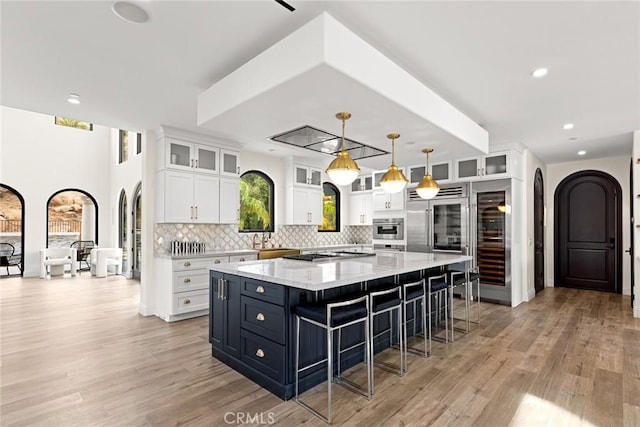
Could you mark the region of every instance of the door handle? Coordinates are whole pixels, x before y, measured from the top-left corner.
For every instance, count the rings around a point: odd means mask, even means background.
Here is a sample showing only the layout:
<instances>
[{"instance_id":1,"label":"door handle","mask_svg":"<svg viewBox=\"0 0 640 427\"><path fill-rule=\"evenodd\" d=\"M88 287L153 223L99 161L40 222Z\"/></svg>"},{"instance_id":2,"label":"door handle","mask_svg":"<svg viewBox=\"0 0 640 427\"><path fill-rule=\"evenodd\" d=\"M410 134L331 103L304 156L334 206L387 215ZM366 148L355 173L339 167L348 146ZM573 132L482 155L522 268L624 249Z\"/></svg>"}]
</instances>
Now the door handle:
<instances>
[{"instance_id":1,"label":"door handle","mask_svg":"<svg viewBox=\"0 0 640 427\"><path fill-rule=\"evenodd\" d=\"M625 250L625 252L631 254L632 252L632 248L630 247L629 249Z\"/></svg>"}]
</instances>

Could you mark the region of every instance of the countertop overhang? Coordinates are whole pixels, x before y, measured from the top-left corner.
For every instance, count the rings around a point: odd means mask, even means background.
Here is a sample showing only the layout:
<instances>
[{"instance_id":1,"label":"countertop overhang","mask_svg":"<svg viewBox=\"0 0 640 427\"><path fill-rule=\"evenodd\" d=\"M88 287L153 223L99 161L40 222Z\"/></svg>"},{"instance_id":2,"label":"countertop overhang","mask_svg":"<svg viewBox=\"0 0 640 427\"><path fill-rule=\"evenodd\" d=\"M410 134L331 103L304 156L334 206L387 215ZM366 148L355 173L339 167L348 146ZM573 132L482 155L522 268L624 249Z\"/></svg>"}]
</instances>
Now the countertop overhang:
<instances>
[{"instance_id":1,"label":"countertop overhang","mask_svg":"<svg viewBox=\"0 0 640 427\"><path fill-rule=\"evenodd\" d=\"M472 260L470 256L455 254L425 253L409 252L378 252L376 256L316 263L278 258L269 260L247 261L240 263L228 263L213 265L208 268L213 271L245 277L312 291L317 291L380 278L446 265L460 263Z\"/></svg>"}]
</instances>

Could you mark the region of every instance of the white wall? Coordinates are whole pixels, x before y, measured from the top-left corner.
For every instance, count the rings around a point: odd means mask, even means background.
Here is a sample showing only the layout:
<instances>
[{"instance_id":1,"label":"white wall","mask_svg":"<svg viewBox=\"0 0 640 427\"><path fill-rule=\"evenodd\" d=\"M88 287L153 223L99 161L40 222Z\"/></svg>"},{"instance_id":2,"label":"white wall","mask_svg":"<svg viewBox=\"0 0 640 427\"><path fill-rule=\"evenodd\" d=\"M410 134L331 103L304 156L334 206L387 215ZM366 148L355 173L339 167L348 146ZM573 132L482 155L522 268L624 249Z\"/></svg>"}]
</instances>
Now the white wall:
<instances>
[{"instance_id":1,"label":"white wall","mask_svg":"<svg viewBox=\"0 0 640 427\"><path fill-rule=\"evenodd\" d=\"M98 237L100 245L110 245L112 237L109 229L110 223L110 210L109 165L110 129L97 125L90 131L55 125L53 116L5 107L1 107L2 125L0 144L0 182L12 187L23 195L25 202L25 219L24 276L35 276L39 275L39 250L45 247L47 242L47 201L53 193L66 188L76 188L85 191L94 197L98 205Z\"/></svg>"},{"instance_id":2,"label":"white wall","mask_svg":"<svg viewBox=\"0 0 640 427\"><path fill-rule=\"evenodd\" d=\"M630 155L618 157L604 158L547 165L547 178L545 184L545 203L547 207L547 226L545 232L546 255L545 259L546 279L547 286L554 286L554 249L553 245L554 233L554 197L557 186L562 180L573 173L584 170L596 170L608 173L618 181L622 189L622 224L623 290L623 294L629 295L630 291L630 262L629 255L623 251L628 249L630 244L630 216L629 193L630 189L629 174Z\"/></svg>"},{"instance_id":3,"label":"white wall","mask_svg":"<svg viewBox=\"0 0 640 427\"><path fill-rule=\"evenodd\" d=\"M523 252L524 257L526 288L526 300L529 301L535 296L534 259L534 193L534 179L537 168L541 169L543 178L544 192L545 200L550 190L547 187L547 166L528 149L524 152L525 160L525 174L523 182L525 197L525 212L524 221L526 232L526 239ZM554 243L546 238L546 231L548 228L548 222L545 231L544 250L547 251ZM552 266L545 261L545 273ZM545 279L545 287L548 283Z\"/></svg>"}]
</instances>

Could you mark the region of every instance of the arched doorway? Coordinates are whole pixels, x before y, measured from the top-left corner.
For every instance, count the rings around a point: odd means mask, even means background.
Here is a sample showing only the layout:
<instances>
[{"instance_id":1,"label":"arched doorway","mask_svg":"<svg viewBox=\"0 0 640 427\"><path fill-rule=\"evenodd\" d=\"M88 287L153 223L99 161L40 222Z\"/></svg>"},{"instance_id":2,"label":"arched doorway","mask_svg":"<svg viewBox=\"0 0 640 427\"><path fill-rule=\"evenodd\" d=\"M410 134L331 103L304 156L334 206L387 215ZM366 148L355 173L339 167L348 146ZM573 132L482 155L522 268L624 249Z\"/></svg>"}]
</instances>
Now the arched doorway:
<instances>
[{"instance_id":1,"label":"arched doorway","mask_svg":"<svg viewBox=\"0 0 640 427\"><path fill-rule=\"evenodd\" d=\"M84 190L69 188L58 191L50 196L47 202L47 247L69 247L75 241L92 241L98 246L98 206L95 198Z\"/></svg>"},{"instance_id":2,"label":"arched doorway","mask_svg":"<svg viewBox=\"0 0 640 427\"><path fill-rule=\"evenodd\" d=\"M25 219L24 198L16 189L4 184L0 184L0 243L6 243L13 246L13 260L7 259L7 266L0 268L0 275L7 272L7 275L23 275L24 265L24 229Z\"/></svg>"},{"instance_id":3,"label":"arched doorway","mask_svg":"<svg viewBox=\"0 0 640 427\"><path fill-rule=\"evenodd\" d=\"M587 170L572 174L561 181L556 190L554 198L555 204L554 214L555 232L555 286L620 293L622 288L622 190L616 179L603 171Z\"/></svg>"},{"instance_id":4,"label":"arched doorway","mask_svg":"<svg viewBox=\"0 0 640 427\"><path fill-rule=\"evenodd\" d=\"M544 289L544 202L544 192L542 171L538 167L535 172L534 183L534 284L535 292L538 293Z\"/></svg>"},{"instance_id":5,"label":"arched doorway","mask_svg":"<svg viewBox=\"0 0 640 427\"><path fill-rule=\"evenodd\" d=\"M140 280L141 276L141 266L142 244L141 240L142 232L142 224L141 222L142 218L141 183L139 183L134 191L133 200L131 231L132 235L132 277L137 280Z\"/></svg>"},{"instance_id":6,"label":"arched doorway","mask_svg":"<svg viewBox=\"0 0 640 427\"><path fill-rule=\"evenodd\" d=\"M127 200L126 193L124 189L122 189L120 194L118 206L119 206L118 219L118 241L119 247L123 249L123 263L122 267L124 273L128 271L128 258L127 239L128 235L127 222Z\"/></svg>"}]
</instances>

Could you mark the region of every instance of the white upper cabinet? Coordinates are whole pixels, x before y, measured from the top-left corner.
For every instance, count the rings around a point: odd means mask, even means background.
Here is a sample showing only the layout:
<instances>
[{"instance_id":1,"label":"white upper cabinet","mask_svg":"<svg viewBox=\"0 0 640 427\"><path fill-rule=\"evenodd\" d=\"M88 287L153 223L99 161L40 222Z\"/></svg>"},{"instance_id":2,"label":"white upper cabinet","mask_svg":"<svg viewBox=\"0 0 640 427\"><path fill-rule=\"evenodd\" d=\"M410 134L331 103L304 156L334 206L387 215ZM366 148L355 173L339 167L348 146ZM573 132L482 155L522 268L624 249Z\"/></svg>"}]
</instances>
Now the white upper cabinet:
<instances>
[{"instance_id":1,"label":"white upper cabinet","mask_svg":"<svg viewBox=\"0 0 640 427\"><path fill-rule=\"evenodd\" d=\"M493 179L508 177L516 170L510 166L511 154L507 152L501 152L477 157L457 160L456 165L457 175L457 179L462 180Z\"/></svg>"},{"instance_id":2,"label":"white upper cabinet","mask_svg":"<svg viewBox=\"0 0 640 427\"><path fill-rule=\"evenodd\" d=\"M401 211L405 209L404 205L405 197L405 191L401 191L397 193L387 193L383 191L373 191L373 211Z\"/></svg>"},{"instance_id":3,"label":"white upper cabinet","mask_svg":"<svg viewBox=\"0 0 640 427\"><path fill-rule=\"evenodd\" d=\"M224 149L220 149L220 157L222 164L220 170L220 174L225 176L236 177L240 177L240 164L239 166L240 152Z\"/></svg>"},{"instance_id":4,"label":"white upper cabinet","mask_svg":"<svg viewBox=\"0 0 640 427\"><path fill-rule=\"evenodd\" d=\"M322 171L320 168L298 164L293 164L293 181L294 185L319 188L322 188Z\"/></svg>"},{"instance_id":5,"label":"white upper cabinet","mask_svg":"<svg viewBox=\"0 0 640 427\"><path fill-rule=\"evenodd\" d=\"M349 206L348 225L372 225L372 194L369 192L361 192L359 193L351 194L349 197Z\"/></svg>"},{"instance_id":6,"label":"white upper cabinet","mask_svg":"<svg viewBox=\"0 0 640 427\"><path fill-rule=\"evenodd\" d=\"M372 190L373 186L373 178L371 174L367 174L365 175L361 175L352 182L351 187L351 191L352 193Z\"/></svg>"},{"instance_id":7,"label":"white upper cabinet","mask_svg":"<svg viewBox=\"0 0 640 427\"><path fill-rule=\"evenodd\" d=\"M219 174L219 162L220 152L219 148L206 145L187 142L172 138L166 138L166 144L165 167L175 169L214 174Z\"/></svg>"},{"instance_id":8,"label":"white upper cabinet","mask_svg":"<svg viewBox=\"0 0 640 427\"><path fill-rule=\"evenodd\" d=\"M220 177L220 215L219 222L222 224L235 224L239 222L239 215L240 203L239 199L240 195L239 184L239 179Z\"/></svg>"},{"instance_id":9,"label":"white upper cabinet","mask_svg":"<svg viewBox=\"0 0 640 427\"><path fill-rule=\"evenodd\" d=\"M320 225L322 222L322 191L297 187L290 187L286 202L286 214L285 223L292 225Z\"/></svg>"},{"instance_id":10,"label":"white upper cabinet","mask_svg":"<svg viewBox=\"0 0 640 427\"><path fill-rule=\"evenodd\" d=\"M172 223L219 223L219 191L220 186L218 177L196 174L185 172L167 170L158 173L156 177L157 190L155 214L157 222Z\"/></svg>"},{"instance_id":11,"label":"white upper cabinet","mask_svg":"<svg viewBox=\"0 0 640 427\"><path fill-rule=\"evenodd\" d=\"M423 178L426 173L426 164L408 167L407 168L407 178L409 181L408 185L418 184Z\"/></svg>"}]
</instances>

